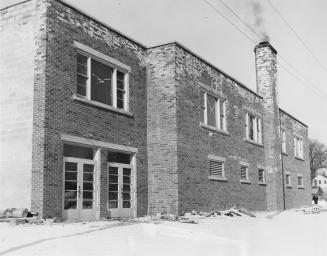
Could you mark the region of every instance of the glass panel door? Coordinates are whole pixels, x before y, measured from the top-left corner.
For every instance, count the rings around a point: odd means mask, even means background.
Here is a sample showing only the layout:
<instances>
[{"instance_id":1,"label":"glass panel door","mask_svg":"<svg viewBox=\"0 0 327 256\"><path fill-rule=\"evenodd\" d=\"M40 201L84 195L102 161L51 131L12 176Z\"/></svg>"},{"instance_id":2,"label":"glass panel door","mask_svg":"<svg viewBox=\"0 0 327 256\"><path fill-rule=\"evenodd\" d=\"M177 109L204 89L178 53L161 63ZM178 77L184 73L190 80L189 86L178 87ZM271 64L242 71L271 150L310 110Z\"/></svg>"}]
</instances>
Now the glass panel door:
<instances>
[{"instance_id":1,"label":"glass panel door","mask_svg":"<svg viewBox=\"0 0 327 256\"><path fill-rule=\"evenodd\" d=\"M82 198L82 208L85 209L93 209L94 207L94 165L88 164L83 164L83 174L82 179L83 177L82 183L83 185L81 194Z\"/></svg>"},{"instance_id":2,"label":"glass panel door","mask_svg":"<svg viewBox=\"0 0 327 256\"><path fill-rule=\"evenodd\" d=\"M64 210L75 209L77 209L78 191L77 187L78 185L78 164L74 162L65 162L64 169L65 176L64 185Z\"/></svg>"},{"instance_id":3,"label":"glass panel door","mask_svg":"<svg viewBox=\"0 0 327 256\"><path fill-rule=\"evenodd\" d=\"M113 209L118 208L119 192L119 185L118 187L119 178L118 167L114 167L110 166L109 168L109 172L108 191L108 207L109 209Z\"/></svg>"},{"instance_id":4,"label":"glass panel door","mask_svg":"<svg viewBox=\"0 0 327 256\"><path fill-rule=\"evenodd\" d=\"M122 194L122 208L131 208L131 173L131 169L129 168L123 168L123 177Z\"/></svg>"}]
</instances>

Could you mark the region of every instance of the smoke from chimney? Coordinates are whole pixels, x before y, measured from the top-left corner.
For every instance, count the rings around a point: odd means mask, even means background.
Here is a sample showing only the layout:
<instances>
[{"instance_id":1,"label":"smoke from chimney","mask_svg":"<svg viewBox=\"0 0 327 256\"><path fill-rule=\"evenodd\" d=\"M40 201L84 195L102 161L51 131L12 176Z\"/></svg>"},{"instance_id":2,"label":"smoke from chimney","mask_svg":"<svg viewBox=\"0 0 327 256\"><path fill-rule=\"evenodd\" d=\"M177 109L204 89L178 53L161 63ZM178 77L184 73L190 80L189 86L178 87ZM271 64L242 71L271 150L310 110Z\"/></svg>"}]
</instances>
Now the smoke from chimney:
<instances>
[{"instance_id":1,"label":"smoke from chimney","mask_svg":"<svg viewBox=\"0 0 327 256\"><path fill-rule=\"evenodd\" d=\"M252 17L253 17L252 22L255 30L260 37L260 41L262 41L269 42L270 38L265 27L265 21L264 17L263 8L259 0L249 0L250 10Z\"/></svg>"}]
</instances>

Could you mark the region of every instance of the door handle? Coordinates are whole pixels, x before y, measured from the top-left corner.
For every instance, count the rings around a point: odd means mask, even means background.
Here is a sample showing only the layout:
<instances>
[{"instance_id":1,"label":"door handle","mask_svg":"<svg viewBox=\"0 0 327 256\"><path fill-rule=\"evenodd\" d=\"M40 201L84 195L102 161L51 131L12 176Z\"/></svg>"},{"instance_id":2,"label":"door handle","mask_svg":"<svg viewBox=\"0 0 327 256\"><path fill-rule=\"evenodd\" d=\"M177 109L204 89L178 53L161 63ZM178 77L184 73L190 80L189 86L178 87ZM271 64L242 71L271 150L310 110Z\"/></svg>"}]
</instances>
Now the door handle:
<instances>
[{"instance_id":1,"label":"door handle","mask_svg":"<svg viewBox=\"0 0 327 256\"><path fill-rule=\"evenodd\" d=\"M78 196L81 197L81 188L79 184L78 189Z\"/></svg>"}]
</instances>

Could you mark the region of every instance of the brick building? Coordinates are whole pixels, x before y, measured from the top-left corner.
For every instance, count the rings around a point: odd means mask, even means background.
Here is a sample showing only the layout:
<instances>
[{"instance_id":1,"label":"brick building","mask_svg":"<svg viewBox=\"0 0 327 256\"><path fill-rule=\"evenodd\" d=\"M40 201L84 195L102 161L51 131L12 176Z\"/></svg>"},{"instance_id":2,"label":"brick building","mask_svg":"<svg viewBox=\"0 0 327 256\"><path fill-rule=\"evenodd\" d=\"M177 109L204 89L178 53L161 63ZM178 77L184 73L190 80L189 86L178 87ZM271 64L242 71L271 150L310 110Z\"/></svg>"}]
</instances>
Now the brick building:
<instances>
[{"instance_id":1,"label":"brick building","mask_svg":"<svg viewBox=\"0 0 327 256\"><path fill-rule=\"evenodd\" d=\"M145 46L61 0L29 0L0 10L0 61L1 111L0 208L13 207L29 207L44 217L55 216L64 219L94 219L116 217L130 217L163 212L175 214L181 214L194 209L199 210L222 209L238 204L253 210L279 210L310 204L311 200L307 126L280 108L278 102L276 59L277 52L268 42L261 43L255 47L257 82L257 92L253 91L177 42L151 47Z\"/></svg>"}]
</instances>

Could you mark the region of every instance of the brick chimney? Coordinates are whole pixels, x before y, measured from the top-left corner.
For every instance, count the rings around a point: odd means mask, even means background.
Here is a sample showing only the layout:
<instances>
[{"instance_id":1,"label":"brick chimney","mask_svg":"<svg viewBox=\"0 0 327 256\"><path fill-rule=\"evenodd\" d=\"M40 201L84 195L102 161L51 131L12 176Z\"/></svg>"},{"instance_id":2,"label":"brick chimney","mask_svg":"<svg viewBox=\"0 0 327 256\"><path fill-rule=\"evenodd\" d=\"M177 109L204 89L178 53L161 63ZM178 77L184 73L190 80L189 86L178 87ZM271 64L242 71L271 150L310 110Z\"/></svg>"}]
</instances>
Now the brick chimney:
<instances>
[{"instance_id":1,"label":"brick chimney","mask_svg":"<svg viewBox=\"0 0 327 256\"><path fill-rule=\"evenodd\" d=\"M257 89L259 95L263 97L263 104L264 108L263 113L263 125L264 137L263 141L265 154L266 175L267 189L267 210L284 210L283 178L281 156L281 145L280 128L279 105L277 81L277 51L273 48L269 42L261 42L254 48L255 56Z\"/></svg>"}]
</instances>

